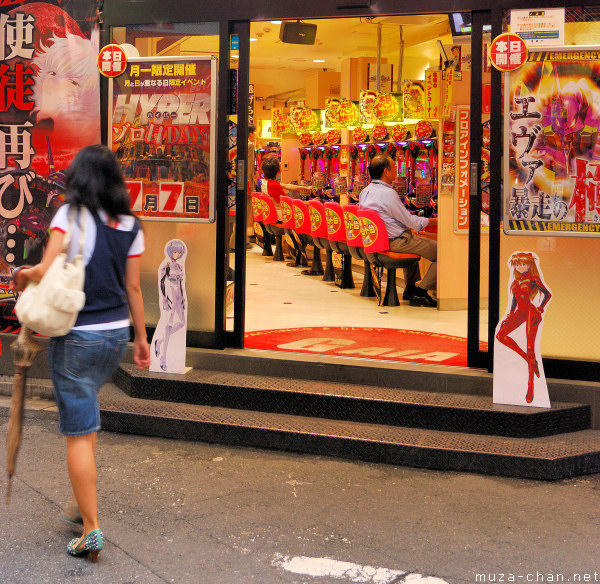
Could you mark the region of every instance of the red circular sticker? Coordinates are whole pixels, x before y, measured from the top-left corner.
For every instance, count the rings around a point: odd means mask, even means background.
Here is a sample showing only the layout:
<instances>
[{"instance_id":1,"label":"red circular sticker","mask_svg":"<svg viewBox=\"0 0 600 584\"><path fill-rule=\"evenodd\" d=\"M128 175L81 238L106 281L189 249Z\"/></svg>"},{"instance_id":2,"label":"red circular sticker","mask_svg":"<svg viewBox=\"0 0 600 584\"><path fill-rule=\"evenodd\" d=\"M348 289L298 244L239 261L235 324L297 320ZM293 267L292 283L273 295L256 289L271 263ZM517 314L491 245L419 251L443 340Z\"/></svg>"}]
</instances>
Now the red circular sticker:
<instances>
[{"instance_id":1,"label":"red circular sticker","mask_svg":"<svg viewBox=\"0 0 600 584\"><path fill-rule=\"evenodd\" d=\"M125 70L127 63L127 58L125 53L119 45L115 44L111 44L102 48L99 53L97 59L97 65L100 73L106 77L116 77L122 74Z\"/></svg>"},{"instance_id":2,"label":"red circular sticker","mask_svg":"<svg viewBox=\"0 0 600 584\"><path fill-rule=\"evenodd\" d=\"M388 134L388 129L386 126L382 125L376 125L373 129L373 139L376 140L384 140L387 138Z\"/></svg>"},{"instance_id":3,"label":"red circular sticker","mask_svg":"<svg viewBox=\"0 0 600 584\"><path fill-rule=\"evenodd\" d=\"M367 137L367 135L366 131L362 128L356 128L353 132L352 137L353 135L353 142L358 143L366 141Z\"/></svg>"},{"instance_id":4,"label":"red circular sticker","mask_svg":"<svg viewBox=\"0 0 600 584\"><path fill-rule=\"evenodd\" d=\"M417 139L423 139L431 137L433 133L434 129L431 123L425 120L421 120L416 124L415 129L415 135Z\"/></svg>"},{"instance_id":5,"label":"red circular sticker","mask_svg":"<svg viewBox=\"0 0 600 584\"><path fill-rule=\"evenodd\" d=\"M333 129L328 131L326 135L327 137L327 142L330 144L335 144L339 143L341 137L339 132L335 129Z\"/></svg>"},{"instance_id":6,"label":"red circular sticker","mask_svg":"<svg viewBox=\"0 0 600 584\"><path fill-rule=\"evenodd\" d=\"M501 71L511 71L515 70L525 63L527 56L527 48L525 43L522 38L517 35L509 33L505 33L496 37L492 42L490 52L492 65L497 69Z\"/></svg>"},{"instance_id":7,"label":"red circular sticker","mask_svg":"<svg viewBox=\"0 0 600 584\"><path fill-rule=\"evenodd\" d=\"M397 125L392 128L392 138L396 141L401 141L406 140L408 136L408 132L406 128L401 125Z\"/></svg>"}]
</instances>

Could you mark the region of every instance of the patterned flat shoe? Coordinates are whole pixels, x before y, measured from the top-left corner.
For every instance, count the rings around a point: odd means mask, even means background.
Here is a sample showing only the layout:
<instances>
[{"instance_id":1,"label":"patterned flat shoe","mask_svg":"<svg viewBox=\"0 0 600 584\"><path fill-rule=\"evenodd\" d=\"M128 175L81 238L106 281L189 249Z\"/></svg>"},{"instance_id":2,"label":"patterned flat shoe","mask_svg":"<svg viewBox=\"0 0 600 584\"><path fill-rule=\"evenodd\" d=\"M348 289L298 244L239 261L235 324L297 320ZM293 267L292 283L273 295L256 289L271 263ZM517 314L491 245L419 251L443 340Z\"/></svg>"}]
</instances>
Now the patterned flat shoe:
<instances>
[{"instance_id":1,"label":"patterned flat shoe","mask_svg":"<svg viewBox=\"0 0 600 584\"><path fill-rule=\"evenodd\" d=\"M73 556L81 556L87 554L89 551L92 562L97 562L99 552L104 548L104 538L103 533L99 528L90 532L85 536L81 538L75 538L68 543L67 548L68 553Z\"/></svg>"}]
</instances>

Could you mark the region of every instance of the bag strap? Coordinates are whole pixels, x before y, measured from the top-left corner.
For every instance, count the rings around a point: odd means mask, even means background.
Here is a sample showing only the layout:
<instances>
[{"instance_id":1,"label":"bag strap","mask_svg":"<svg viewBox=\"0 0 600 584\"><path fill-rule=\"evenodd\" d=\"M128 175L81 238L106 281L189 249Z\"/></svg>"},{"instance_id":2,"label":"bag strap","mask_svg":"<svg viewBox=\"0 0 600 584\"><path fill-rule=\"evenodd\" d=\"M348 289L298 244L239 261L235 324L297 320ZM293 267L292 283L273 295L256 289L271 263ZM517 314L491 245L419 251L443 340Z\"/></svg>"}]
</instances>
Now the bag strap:
<instances>
[{"instance_id":1,"label":"bag strap","mask_svg":"<svg viewBox=\"0 0 600 584\"><path fill-rule=\"evenodd\" d=\"M78 221L81 217L80 225L81 223L79 238L79 255L83 255L83 251L85 240L85 231L87 216L85 212L81 213L78 208L70 207L69 214L69 222L67 230L63 239L62 252L65 252L68 248L71 240L72 230L75 214L78 216Z\"/></svg>"}]
</instances>

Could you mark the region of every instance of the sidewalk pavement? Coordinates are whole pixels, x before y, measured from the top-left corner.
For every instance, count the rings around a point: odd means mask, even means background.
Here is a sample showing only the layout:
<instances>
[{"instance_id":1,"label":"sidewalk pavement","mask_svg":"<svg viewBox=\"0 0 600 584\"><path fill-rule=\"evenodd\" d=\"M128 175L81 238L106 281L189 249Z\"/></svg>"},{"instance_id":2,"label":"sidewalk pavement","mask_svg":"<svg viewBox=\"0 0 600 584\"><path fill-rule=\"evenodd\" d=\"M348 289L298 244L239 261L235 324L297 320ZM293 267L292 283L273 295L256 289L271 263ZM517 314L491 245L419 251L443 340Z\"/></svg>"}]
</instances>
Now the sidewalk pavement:
<instances>
[{"instance_id":1,"label":"sidewalk pavement","mask_svg":"<svg viewBox=\"0 0 600 584\"><path fill-rule=\"evenodd\" d=\"M4 503L5 478L0 481L0 584L67 583L140 584L336 584L359 583L455 584L496 581L535 582L577 582L600 582L598 531L600 524L600 474L552 483L337 460L324 457L101 432L98 453L100 522L107 541L97 564L66 555L67 540L78 535L57 520L61 504L70 497L62 437L58 432L54 402L34 398L27 401L23 438L10 505ZM0 443L5 442L10 397L0 396ZM5 448L0 448L0 466L5 469Z\"/></svg>"}]
</instances>

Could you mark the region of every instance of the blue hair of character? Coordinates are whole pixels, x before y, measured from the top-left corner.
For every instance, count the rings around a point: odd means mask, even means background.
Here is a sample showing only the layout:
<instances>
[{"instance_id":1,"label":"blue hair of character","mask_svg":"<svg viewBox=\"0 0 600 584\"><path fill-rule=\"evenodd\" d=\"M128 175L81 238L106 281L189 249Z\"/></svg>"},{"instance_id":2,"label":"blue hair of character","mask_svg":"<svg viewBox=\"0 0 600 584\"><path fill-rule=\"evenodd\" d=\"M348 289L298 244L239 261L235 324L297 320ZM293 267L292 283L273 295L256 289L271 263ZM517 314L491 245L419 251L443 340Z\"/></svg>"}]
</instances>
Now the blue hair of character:
<instances>
[{"instance_id":1,"label":"blue hair of character","mask_svg":"<svg viewBox=\"0 0 600 584\"><path fill-rule=\"evenodd\" d=\"M185 255L186 251L186 245L180 240L171 240L167 245L166 249L166 253L168 257L173 258L173 254L176 252L180 253L181 256Z\"/></svg>"}]
</instances>

